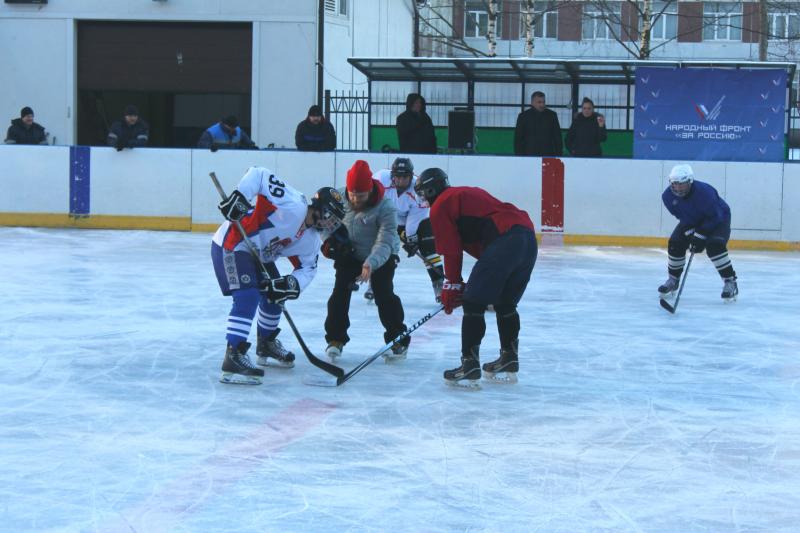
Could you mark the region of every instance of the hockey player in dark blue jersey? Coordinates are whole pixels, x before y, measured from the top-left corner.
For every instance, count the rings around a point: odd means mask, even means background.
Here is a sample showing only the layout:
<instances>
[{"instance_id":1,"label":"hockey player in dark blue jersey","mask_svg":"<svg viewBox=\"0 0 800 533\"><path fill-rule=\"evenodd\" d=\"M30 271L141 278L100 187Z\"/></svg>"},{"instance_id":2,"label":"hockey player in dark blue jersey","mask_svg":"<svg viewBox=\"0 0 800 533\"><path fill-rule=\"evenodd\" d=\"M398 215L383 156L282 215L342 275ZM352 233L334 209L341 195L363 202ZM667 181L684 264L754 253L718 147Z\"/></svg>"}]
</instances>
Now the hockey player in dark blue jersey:
<instances>
[{"instance_id":1,"label":"hockey player in dark blue jersey","mask_svg":"<svg viewBox=\"0 0 800 533\"><path fill-rule=\"evenodd\" d=\"M668 280L657 289L662 298L669 296L678 289L680 277L684 269L687 249L694 253L701 253L705 250L724 282L723 290L721 296L725 301L734 301L738 293L737 278L727 251L727 244L730 237L731 210L728 205L711 185L695 180L691 166L687 164L680 164L673 167L669 175L669 187L662 193L662 199L665 206L679 221L669 240L668 249Z\"/></svg>"}]
</instances>

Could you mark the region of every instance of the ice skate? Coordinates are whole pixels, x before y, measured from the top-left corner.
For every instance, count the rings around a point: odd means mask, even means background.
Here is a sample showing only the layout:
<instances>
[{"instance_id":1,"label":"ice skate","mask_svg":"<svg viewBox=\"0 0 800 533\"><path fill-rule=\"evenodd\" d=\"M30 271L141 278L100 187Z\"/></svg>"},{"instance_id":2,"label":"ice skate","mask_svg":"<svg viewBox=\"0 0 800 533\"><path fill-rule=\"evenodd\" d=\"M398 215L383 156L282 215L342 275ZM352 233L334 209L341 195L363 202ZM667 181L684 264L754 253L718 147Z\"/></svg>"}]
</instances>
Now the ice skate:
<instances>
[{"instance_id":1,"label":"ice skate","mask_svg":"<svg viewBox=\"0 0 800 533\"><path fill-rule=\"evenodd\" d=\"M277 337L280 329L276 329L268 338L259 334L257 344L257 364L261 366L270 366L280 368L290 368L294 367L295 355L290 351L284 348L281 342Z\"/></svg>"},{"instance_id":2,"label":"ice skate","mask_svg":"<svg viewBox=\"0 0 800 533\"><path fill-rule=\"evenodd\" d=\"M338 341L330 341L326 349L326 356L333 362L342 355L342 349L345 343Z\"/></svg>"},{"instance_id":3,"label":"ice skate","mask_svg":"<svg viewBox=\"0 0 800 533\"><path fill-rule=\"evenodd\" d=\"M389 363L405 360L407 356L408 348L410 341L410 337L406 337L399 342L393 345L391 349L383 354L384 362Z\"/></svg>"},{"instance_id":4,"label":"ice skate","mask_svg":"<svg viewBox=\"0 0 800 533\"><path fill-rule=\"evenodd\" d=\"M253 365L248 356L247 352L251 345L246 342L241 342L237 348L228 345L222 367L222 374L219 382L230 384L256 385L261 384L264 371Z\"/></svg>"},{"instance_id":5,"label":"ice skate","mask_svg":"<svg viewBox=\"0 0 800 533\"><path fill-rule=\"evenodd\" d=\"M738 293L737 277L732 277L724 279L724 285L721 297L726 303L730 303L736 301Z\"/></svg>"},{"instance_id":6,"label":"ice skate","mask_svg":"<svg viewBox=\"0 0 800 533\"><path fill-rule=\"evenodd\" d=\"M464 388L472 389L476 389L480 388L479 381L481 377L481 370L478 357L478 347L472 347L470 356L461 356L461 366L451 370L444 371L444 379L448 385Z\"/></svg>"},{"instance_id":7,"label":"ice skate","mask_svg":"<svg viewBox=\"0 0 800 533\"><path fill-rule=\"evenodd\" d=\"M679 286L679 278L670 275L668 279L660 286L658 287L658 291L661 298L667 298L672 296L674 292L678 290Z\"/></svg>"},{"instance_id":8,"label":"ice skate","mask_svg":"<svg viewBox=\"0 0 800 533\"><path fill-rule=\"evenodd\" d=\"M497 360L484 364L482 368L486 379L498 383L508 383L510 384L517 383L517 373L519 369L518 356L518 340L514 340L508 349L500 349L500 356Z\"/></svg>"}]
</instances>

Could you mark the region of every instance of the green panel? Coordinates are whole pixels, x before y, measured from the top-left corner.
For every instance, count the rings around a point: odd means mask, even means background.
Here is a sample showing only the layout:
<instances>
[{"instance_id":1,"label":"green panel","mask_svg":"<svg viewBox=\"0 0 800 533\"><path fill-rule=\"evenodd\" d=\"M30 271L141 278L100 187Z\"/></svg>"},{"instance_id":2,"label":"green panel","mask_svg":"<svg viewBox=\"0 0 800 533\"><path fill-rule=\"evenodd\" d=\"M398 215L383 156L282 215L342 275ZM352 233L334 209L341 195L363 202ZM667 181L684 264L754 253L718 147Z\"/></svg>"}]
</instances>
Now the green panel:
<instances>
[{"instance_id":1,"label":"green panel","mask_svg":"<svg viewBox=\"0 0 800 533\"><path fill-rule=\"evenodd\" d=\"M476 128L476 151L480 154L493 154L502 155L513 154L513 146L514 128ZM633 158L633 131L612 130L608 132L608 138L602 146L604 155L611 157L626 158ZM384 145L388 145L392 151L398 151L398 142L395 126L372 126L371 136L373 151L381 151ZM436 130L437 143L440 149L444 150L447 145L447 128L439 126ZM566 136L566 130L562 130L562 134Z\"/></svg>"}]
</instances>

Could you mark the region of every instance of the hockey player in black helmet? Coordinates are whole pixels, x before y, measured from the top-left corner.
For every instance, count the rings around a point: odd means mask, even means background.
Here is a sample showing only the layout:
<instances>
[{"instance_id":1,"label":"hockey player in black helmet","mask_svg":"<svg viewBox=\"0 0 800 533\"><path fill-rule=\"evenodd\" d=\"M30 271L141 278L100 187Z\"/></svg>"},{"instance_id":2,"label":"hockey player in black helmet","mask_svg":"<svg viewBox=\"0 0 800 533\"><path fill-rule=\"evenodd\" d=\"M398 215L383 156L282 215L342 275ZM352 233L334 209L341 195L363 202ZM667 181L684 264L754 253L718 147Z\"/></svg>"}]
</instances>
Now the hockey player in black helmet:
<instances>
[{"instance_id":1,"label":"hockey player in black helmet","mask_svg":"<svg viewBox=\"0 0 800 533\"><path fill-rule=\"evenodd\" d=\"M417 194L427 199L431 206L430 217L436 241L436 249L444 258L445 279L441 297L445 312L449 314L463 303L464 315L462 323L461 366L444 372L444 378L449 384L476 387L481 376L479 351L486 327L484 315L488 305L494 305L500 341L500 358L482 366L487 378L499 381L515 382L519 366L518 357L520 320L516 307L528 284L537 257L537 245L532 221L526 212L509 203L504 203L478 187L451 187L446 173L438 168L430 168L421 173L415 186ZM478 259L465 283L462 277L463 251Z\"/></svg>"},{"instance_id":2,"label":"hockey player in black helmet","mask_svg":"<svg viewBox=\"0 0 800 533\"><path fill-rule=\"evenodd\" d=\"M226 219L213 237L212 260L222 294L233 297L233 304L228 317L226 337L228 344L223 363L220 382L236 384L259 384L265 372L253 364L247 354L250 345L247 341L253 320L257 317L257 352L259 365L289 368L294 365L294 354L284 348L277 338L283 301L296 299L316 274L320 233L324 235L335 230L341 223L345 211L341 194L328 187L319 190L309 206L301 193L287 185L266 168L251 167L231 195L220 203L219 207ZM233 221L240 223L259 252L259 259L267 271L265 275ZM295 268L291 274L281 276L274 262L280 257L290 257Z\"/></svg>"},{"instance_id":3,"label":"hockey player in black helmet","mask_svg":"<svg viewBox=\"0 0 800 533\"><path fill-rule=\"evenodd\" d=\"M385 196L394 202L397 212L398 233L403 247L408 257L419 256L425 265L432 284L435 298L438 302L444 277L441 257L436 253L434 239L429 218L429 208L427 202L416 194L414 189L415 181L413 162L407 157L399 157L394 160L390 169L381 170L373 174L373 179L379 180L385 188ZM365 291L365 298L371 299L371 290Z\"/></svg>"}]
</instances>

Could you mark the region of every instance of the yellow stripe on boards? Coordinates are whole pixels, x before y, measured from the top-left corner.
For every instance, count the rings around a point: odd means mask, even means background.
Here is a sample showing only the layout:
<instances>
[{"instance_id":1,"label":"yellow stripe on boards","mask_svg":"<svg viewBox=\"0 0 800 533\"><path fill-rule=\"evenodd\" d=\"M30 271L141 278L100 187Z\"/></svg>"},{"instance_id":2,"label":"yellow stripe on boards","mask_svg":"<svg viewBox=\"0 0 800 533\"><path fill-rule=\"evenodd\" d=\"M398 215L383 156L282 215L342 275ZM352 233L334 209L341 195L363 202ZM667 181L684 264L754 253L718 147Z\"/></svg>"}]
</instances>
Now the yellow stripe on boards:
<instances>
[{"instance_id":1,"label":"yellow stripe on boards","mask_svg":"<svg viewBox=\"0 0 800 533\"><path fill-rule=\"evenodd\" d=\"M77 217L66 214L36 213L0 213L0 226L51 227L96 229L123 229L146 230L179 231L188 231L192 229L191 217L160 217L138 216L94 215Z\"/></svg>"}]
</instances>

